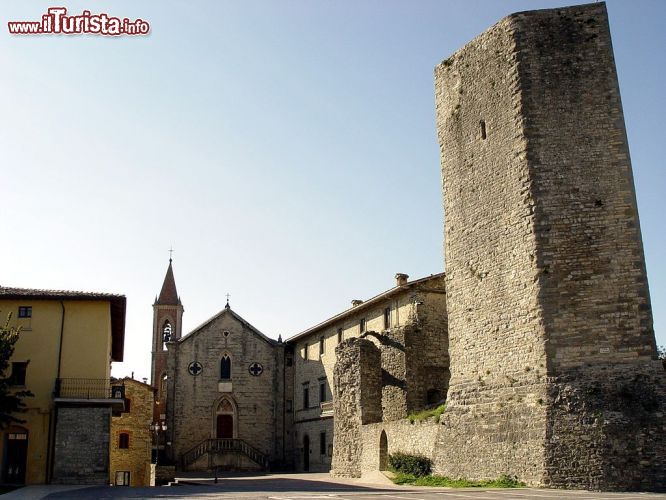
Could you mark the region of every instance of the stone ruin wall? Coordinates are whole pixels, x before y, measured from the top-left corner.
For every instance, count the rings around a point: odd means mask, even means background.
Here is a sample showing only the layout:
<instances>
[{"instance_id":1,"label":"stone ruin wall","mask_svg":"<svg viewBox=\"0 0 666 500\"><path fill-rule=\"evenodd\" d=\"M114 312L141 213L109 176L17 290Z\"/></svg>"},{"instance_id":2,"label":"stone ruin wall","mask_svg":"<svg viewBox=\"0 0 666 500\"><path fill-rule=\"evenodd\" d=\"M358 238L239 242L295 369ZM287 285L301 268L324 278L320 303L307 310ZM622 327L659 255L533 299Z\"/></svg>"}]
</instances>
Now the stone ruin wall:
<instances>
[{"instance_id":1,"label":"stone ruin wall","mask_svg":"<svg viewBox=\"0 0 666 500\"><path fill-rule=\"evenodd\" d=\"M447 280L451 373L448 408L443 417L434 458L437 473L475 478L512 474L535 485L598 489L664 489L664 371L658 366L634 188L605 5L593 4L568 8L520 13L503 19L436 68L436 105L444 184Z\"/></svg>"},{"instance_id":2,"label":"stone ruin wall","mask_svg":"<svg viewBox=\"0 0 666 500\"><path fill-rule=\"evenodd\" d=\"M334 436L334 451L331 467L331 475L342 477L360 477L362 448L361 427L365 424L380 422L382 418L381 398L379 396L382 387L381 370L381 353L371 340L354 338L344 341L336 347L337 360L334 369Z\"/></svg>"}]
</instances>

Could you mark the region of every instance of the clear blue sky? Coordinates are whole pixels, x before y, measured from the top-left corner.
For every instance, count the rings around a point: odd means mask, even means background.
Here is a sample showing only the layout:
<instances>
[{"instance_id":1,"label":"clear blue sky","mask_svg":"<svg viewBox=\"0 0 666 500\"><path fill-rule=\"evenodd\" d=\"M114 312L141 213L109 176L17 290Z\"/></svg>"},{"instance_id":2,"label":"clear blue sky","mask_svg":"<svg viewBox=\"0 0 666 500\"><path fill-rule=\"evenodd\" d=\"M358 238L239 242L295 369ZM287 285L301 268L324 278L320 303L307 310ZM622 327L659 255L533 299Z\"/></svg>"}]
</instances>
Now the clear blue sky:
<instances>
[{"instance_id":1,"label":"clear blue sky","mask_svg":"<svg viewBox=\"0 0 666 500\"><path fill-rule=\"evenodd\" d=\"M433 67L505 15L517 11L571 4L560 0L360 1L343 0L198 2L151 1L59 2L73 13L89 10L149 21L152 30L148 37L50 36L17 37L7 34L7 20L38 20L54 2L0 1L0 152L3 243L0 248L0 284L11 286L117 292L128 297L125 363L114 365L113 375L149 376L153 301L160 288L173 244L175 278L185 308L184 331L189 331L222 308L229 292L233 309L268 335L288 337L348 307L352 298L366 298L393 286L396 271L415 278L443 271L441 182L434 120ZM666 244L663 217L666 182L663 174L666 1L610 1L608 7L634 171L658 343L666 345L666 263L660 258Z\"/></svg>"}]
</instances>

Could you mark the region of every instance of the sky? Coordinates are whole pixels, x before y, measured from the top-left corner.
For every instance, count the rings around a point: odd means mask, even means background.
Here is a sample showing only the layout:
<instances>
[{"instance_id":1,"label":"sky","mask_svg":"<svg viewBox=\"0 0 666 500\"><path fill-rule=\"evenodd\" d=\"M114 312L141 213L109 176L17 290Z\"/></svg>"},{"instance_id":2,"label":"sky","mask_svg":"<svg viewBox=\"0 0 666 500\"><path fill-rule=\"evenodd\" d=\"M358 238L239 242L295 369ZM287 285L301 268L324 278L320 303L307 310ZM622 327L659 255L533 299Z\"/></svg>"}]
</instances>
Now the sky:
<instances>
[{"instance_id":1,"label":"sky","mask_svg":"<svg viewBox=\"0 0 666 500\"><path fill-rule=\"evenodd\" d=\"M443 222L439 151L435 130L433 67L507 14L518 11L561 6L582 2L551 0L397 1L393 0L213 1L56 1L76 15L85 10L149 22L149 36L17 36L8 34L7 21L39 20L53 2L0 1L0 187L1 210L0 283L5 286L109 292L127 295L124 363L113 363L113 376L150 377L152 305L164 279L172 247L175 279L184 308L183 333L189 332L222 309L229 293L231 308L268 336L287 338L349 307L352 299L366 299L394 286L397 271L418 278L443 271ZM607 1L634 174L658 344L666 345L666 263L660 257L666 244L663 216L666 181L663 174L666 58L666 2L659 0Z\"/></svg>"}]
</instances>

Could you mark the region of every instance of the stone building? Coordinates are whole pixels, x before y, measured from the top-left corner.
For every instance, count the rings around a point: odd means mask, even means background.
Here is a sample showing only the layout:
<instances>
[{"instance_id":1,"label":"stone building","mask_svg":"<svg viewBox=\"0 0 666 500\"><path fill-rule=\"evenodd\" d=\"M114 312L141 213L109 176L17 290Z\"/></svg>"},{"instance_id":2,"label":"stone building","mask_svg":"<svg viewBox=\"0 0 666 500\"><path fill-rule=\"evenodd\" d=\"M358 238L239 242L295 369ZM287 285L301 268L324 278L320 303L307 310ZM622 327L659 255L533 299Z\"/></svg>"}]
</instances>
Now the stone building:
<instances>
[{"instance_id":1,"label":"stone building","mask_svg":"<svg viewBox=\"0 0 666 500\"><path fill-rule=\"evenodd\" d=\"M0 287L0 316L5 322L8 314L12 314L12 326L22 328L10 361L11 377L13 389L31 391L34 396L25 398L26 412L17 416L26 422L1 430L0 435L0 467L3 483L21 484L60 483L107 484L109 475L109 439L112 412L123 411L123 398L114 396L110 382L110 362L123 360L126 300L124 296L102 293Z\"/></svg>"},{"instance_id":2,"label":"stone building","mask_svg":"<svg viewBox=\"0 0 666 500\"><path fill-rule=\"evenodd\" d=\"M172 460L180 469L199 470L214 467L249 470L265 468L330 471L334 438L333 410L335 347L345 339L360 337L372 339L383 353L385 414L397 418L446 398L449 377L446 329L446 304L443 273L410 282L407 275L397 274L396 286L364 302L357 299L350 308L284 342L271 340L231 309L230 305L185 336L165 339L163 323L181 315L164 318L158 308L168 306L182 312L182 305L177 296L172 265L170 261L160 295L156 301L153 332L154 360L164 357L166 365L154 362L153 385L158 395L156 406L168 429L160 445L167 452L160 455L160 462ZM408 356L413 351L419 355Z\"/></svg>"},{"instance_id":3,"label":"stone building","mask_svg":"<svg viewBox=\"0 0 666 500\"><path fill-rule=\"evenodd\" d=\"M605 5L599 3L566 8L518 13L503 19L439 65L435 70L437 123L444 183L446 278L450 371L447 406L439 422L413 425L383 417L378 392L384 384L377 371L381 352L364 338L339 345L334 381L341 393L335 405L336 427L334 473L351 476L382 466L383 457L393 451L418 452L432 457L436 474L474 479L495 478L505 473L537 486L615 490L666 490L666 454L664 408L666 392L665 373L657 357L646 272L631 167ZM349 422L345 439L337 428L338 420Z\"/></svg>"},{"instance_id":4,"label":"stone building","mask_svg":"<svg viewBox=\"0 0 666 500\"><path fill-rule=\"evenodd\" d=\"M382 412L388 418L405 418L408 413L422 409L429 404L435 404L446 397L449 376L448 343L446 325L446 303L443 273L409 282L407 275L399 273L396 277L396 286L366 301L354 300L351 308L287 340L294 352L293 386L292 399L287 401L288 406L293 407L294 464L298 470L328 471L331 467L334 439L338 442L339 429L347 425L347 416L333 423L333 396L341 391L333 385L333 374L336 361L336 347L346 339L365 338L377 345L380 358L375 365L384 383L379 389ZM343 430L339 439L348 438Z\"/></svg>"},{"instance_id":5,"label":"stone building","mask_svg":"<svg viewBox=\"0 0 666 500\"><path fill-rule=\"evenodd\" d=\"M125 409L118 415L112 417L111 425L109 483L119 486L150 486L155 484L151 479L151 458L152 446L151 425L153 416L154 400L154 387L130 378L111 381L114 387L122 387L125 401Z\"/></svg>"}]
</instances>

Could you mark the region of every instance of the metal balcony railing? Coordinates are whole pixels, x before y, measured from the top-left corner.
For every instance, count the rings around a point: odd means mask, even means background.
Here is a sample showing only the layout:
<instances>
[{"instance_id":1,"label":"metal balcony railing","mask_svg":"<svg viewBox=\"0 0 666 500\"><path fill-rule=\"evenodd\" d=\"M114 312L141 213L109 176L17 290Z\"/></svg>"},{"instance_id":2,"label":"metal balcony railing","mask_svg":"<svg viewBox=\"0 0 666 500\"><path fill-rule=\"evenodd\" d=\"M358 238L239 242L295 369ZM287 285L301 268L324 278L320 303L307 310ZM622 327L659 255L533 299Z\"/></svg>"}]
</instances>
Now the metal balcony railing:
<instances>
[{"instance_id":1,"label":"metal balcony railing","mask_svg":"<svg viewBox=\"0 0 666 500\"><path fill-rule=\"evenodd\" d=\"M112 387L109 379L70 378L60 378L56 380L54 394L56 398L81 399L110 399L118 396L118 399L122 399L124 394L113 395L112 391Z\"/></svg>"}]
</instances>

